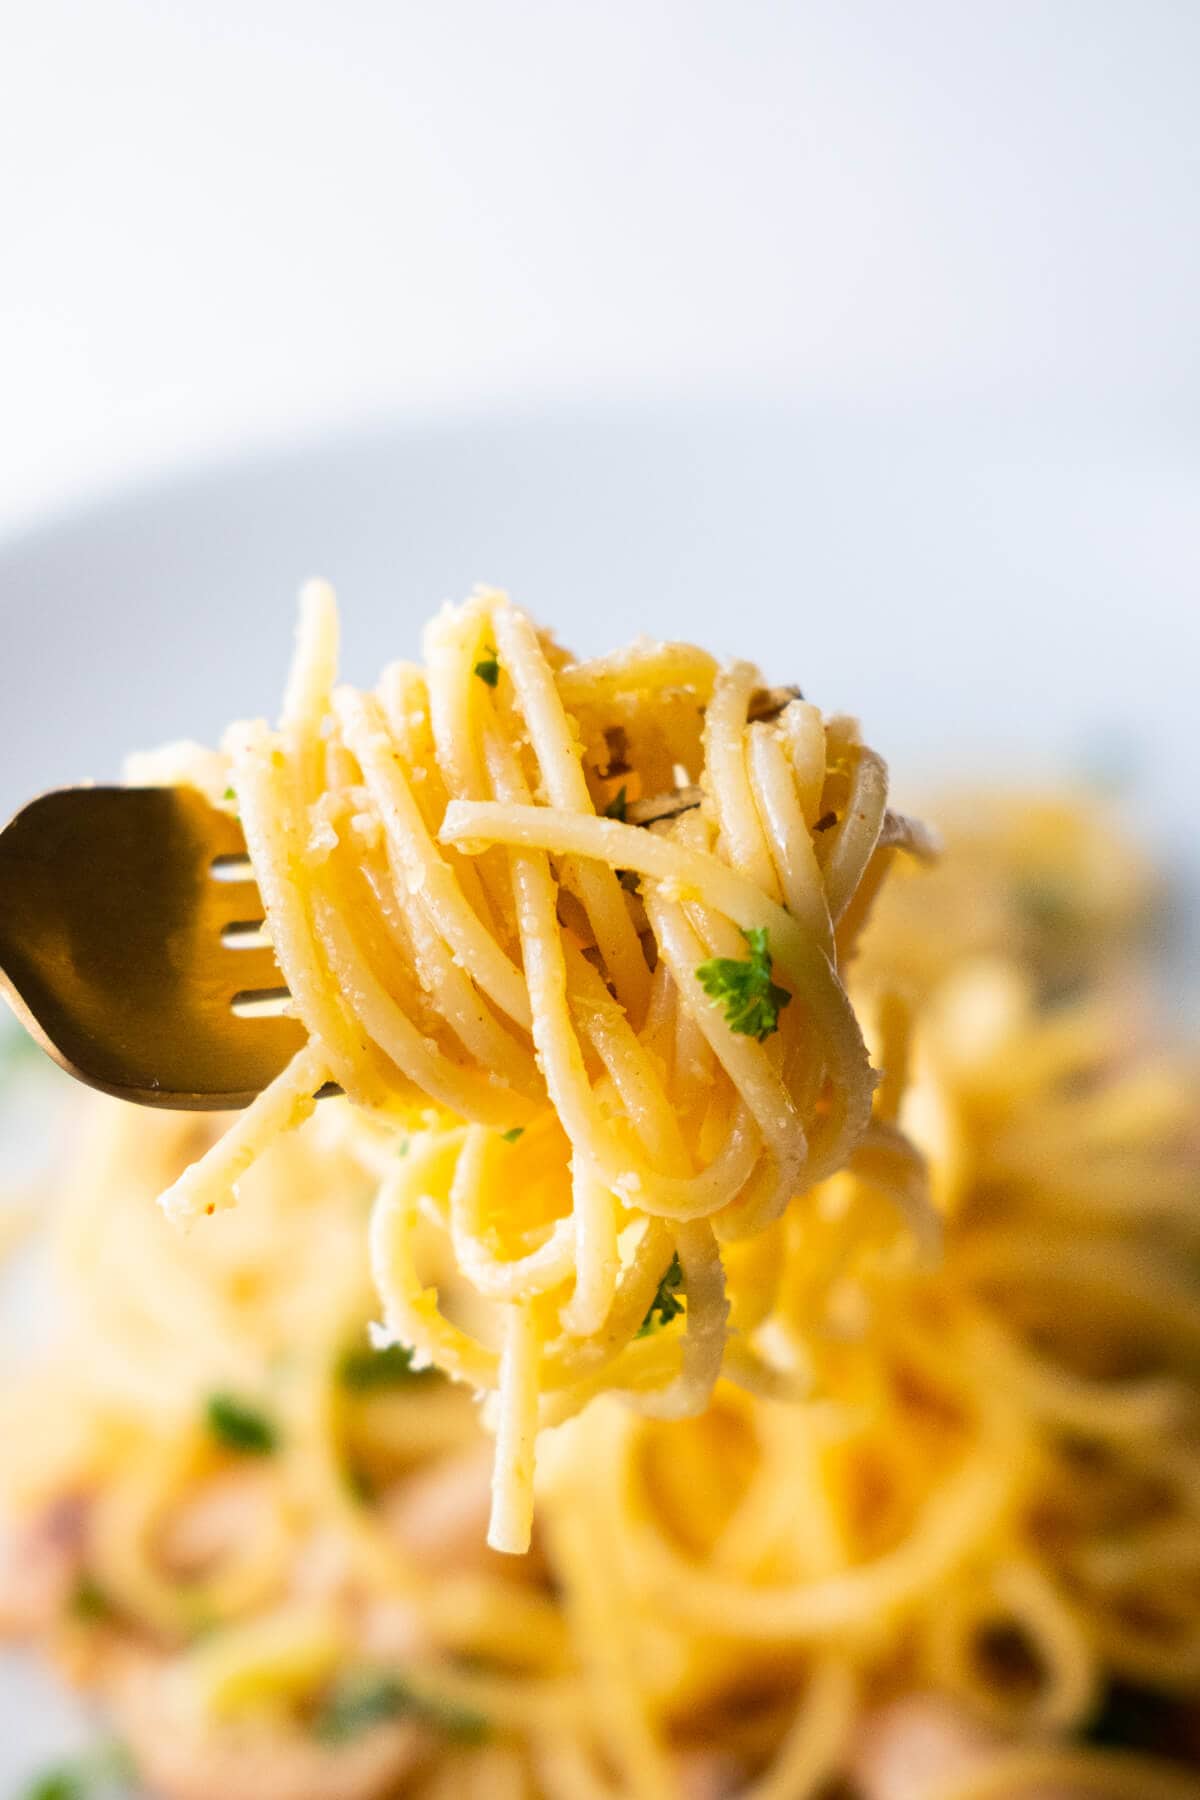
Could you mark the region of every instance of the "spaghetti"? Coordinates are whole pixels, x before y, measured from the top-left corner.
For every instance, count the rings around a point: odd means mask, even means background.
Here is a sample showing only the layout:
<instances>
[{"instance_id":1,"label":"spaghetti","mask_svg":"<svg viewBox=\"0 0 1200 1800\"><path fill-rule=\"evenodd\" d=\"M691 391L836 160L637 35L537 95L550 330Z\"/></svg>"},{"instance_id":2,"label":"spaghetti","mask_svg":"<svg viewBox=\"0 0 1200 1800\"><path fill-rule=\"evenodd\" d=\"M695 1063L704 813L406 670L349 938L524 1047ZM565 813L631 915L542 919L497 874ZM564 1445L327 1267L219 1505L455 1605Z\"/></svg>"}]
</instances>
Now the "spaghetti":
<instances>
[{"instance_id":1,"label":"spaghetti","mask_svg":"<svg viewBox=\"0 0 1200 1800\"><path fill-rule=\"evenodd\" d=\"M386 822L338 722L358 698L324 699L332 665L320 596L278 739L252 730L233 750L250 846L256 781L266 784L268 831L311 781L307 836L284 835L301 877L281 887L322 922L281 955L291 989L332 1014L272 1097L231 1125L136 1112L95 1096L56 1230L62 1310L49 1352L1 1397L0 1483L12 1557L0 1576L0 1615L104 1701L149 1789L173 1800L815 1800L1197 1799L1200 1758L1200 1131L1193 1060L1155 1030L1135 946L1149 888L1126 843L1077 803L1005 796L942 807L947 854L931 873L895 857L914 832L884 813L877 766L848 728L793 700L767 721L748 676L720 719L741 718L742 762L703 765L747 782L763 843L708 802L648 831L629 822L642 797L689 789L719 677L697 652L661 647L582 667L537 646L594 775L590 814L542 777L516 723L508 734L529 793L491 792L482 727L509 706L501 608L483 599L478 642L454 650L455 691L475 723L412 789L430 848L458 886L392 880ZM600 1149L557 1113L532 1031L477 984L473 964L413 903L456 893L522 978L525 879L553 890L569 1024ZM355 1032L366 987L332 974L341 931L420 1023L424 1046L505 1108L483 1119L458 1112ZM833 1072L843 1065L814 967L854 947L853 1008L881 1075L842 1152ZM436 626L427 669L385 676L380 704L405 769L436 737L438 647L469 611ZM619 994L582 873L615 866L640 878L618 889L644 959L645 991ZM723 959L742 966L739 1006L791 994L768 1037L729 1032L694 967ZM787 1205L769 1203L772 1143L758 1079L792 1103L805 1137ZM484 1544L489 1513L502 1541L524 1531L532 1440L541 1427L538 1506L528 1555L497 1555ZM493 1495L472 1390L479 1388L510 1480ZM832 854L853 793L877 824L857 850ZM151 1204L164 1186L204 1224L182 1235ZM813 866L773 784L783 761ZM757 971L745 931L766 930L771 968ZM192 764L219 799L225 762ZM330 1074L351 1097L311 1104ZM379 1283L388 1331L371 1345ZM693 1166L672 1162L671 1121ZM626 820L603 818L624 785ZM488 1062L501 1030L513 1060ZM235 1170L243 1204L221 1207Z\"/></svg>"},{"instance_id":2,"label":"spaghetti","mask_svg":"<svg viewBox=\"0 0 1200 1800\"><path fill-rule=\"evenodd\" d=\"M241 1175L279 1131L301 1122L326 1080L413 1150L385 1174L370 1233L386 1337L493 1400L497 1471L489 1542L520 1553L530 1542L536 1432L610 1389L647 1415L684 1418L704 1409L723 1366L735 1381L772 1379L749 1326L729 1360L727 1319L738 1299L725 1247L770 1231L794 1199L844 1165L869 1136L873 1074L838 968L862 918L844 933L861 883L873 888L897 841L923 848L918 830L886 814L886 770L848 719L827 721L790 690L774 700L749 664L722 670L700 649L647 643L590 663L572 662L498 593L443 611L426 632L424 667L392 665L372 695L336 686L337 628L332 593L318 583L306 590L299 643L279 729L241 725L229 733L229 776L277 957L310 1042L232 1130L163 1197L170 1217L189 1222L229 1204ZM474 1331L446 1316L413 1258L413 1236L422 1214L436 1220L484 1313ZM651 1345L644 1338L659 1286L677 1267L682 1304ZM934 1223L909 1154L902 1203ZM642 827L637 811L661 796L660 816ZM444 1131L463 1124L450 1158Z\"/></svg>"}]
</instances>

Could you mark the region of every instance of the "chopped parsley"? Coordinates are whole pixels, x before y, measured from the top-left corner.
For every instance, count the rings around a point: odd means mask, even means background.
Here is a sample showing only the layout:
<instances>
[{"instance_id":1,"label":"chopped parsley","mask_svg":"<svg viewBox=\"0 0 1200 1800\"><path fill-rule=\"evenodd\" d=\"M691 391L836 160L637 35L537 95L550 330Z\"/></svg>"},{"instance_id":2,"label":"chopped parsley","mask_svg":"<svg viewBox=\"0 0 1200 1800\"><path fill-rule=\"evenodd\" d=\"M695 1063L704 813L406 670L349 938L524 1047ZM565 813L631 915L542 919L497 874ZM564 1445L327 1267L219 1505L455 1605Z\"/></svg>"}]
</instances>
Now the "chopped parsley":
<instances>
[{"instance_id":1,"label":"chopped parsley","mask_svg":"<svg viewBox=\"0 0 1200 1800\"><path fill-rule=\"evenodd\" d=\"M434 1373L432 1369L420 1370L413 1368L411 1350L402 1344L390 1344L378 1350L371 1346L350 1348L343 1355L338 1366L338 1380L343 1387L354 1392L368 1392L405 1385L411 1382L425 1379Z\"/></svg>"},{"instance_id":2,"label":"chopped parsley","mask_svg":"<svg viewBox=\"0 0 1200 1800\"><path fill-rule=\"evenodd\" d=\"M1049 877L1032 876L1014 883L1013 898L1016 908L1029 928L1050 934L1062 932L1078 922L1078 910L1068 886Z\"/></svg>"},{"instance_id":3,"label":"chopped parsley","mask_svg":"<svg viewBox=\"0 0 1200 1800\"><path fill-rule=\"evenodd\" d=\"M358 1465L351 1463L344 1467L343 1474L347 1490L360 1505L369 1505L375 1497L376 1490L375 1484L365 1469Z\"/></svg>"},{"instance_id":4,"label":"chopped parsley","mask_svg":"<svg viewBox=\"0 0 1200 1800\"><path fill-rule=\"evenodd\" d=\"M216 1393L209 1398L206 1409L206 1422L211 1433L222 1445L240 1454L262 1456L271 1455L278 1447L278 1433L272 1421L262 1412L227 1393Z\"/></svg>"},{"instance_id":5,"label":"chopped parsley","mask_svg":"<svg viewBox=\"0 0 1200 1800\"><path fill-rule=\"evenodd\" d=\"M231 786L227 786L224 791L223 796L224 801L228 802L232 802L236 800L236 796L235 789Z\"/></svg>"},{"instance_id":6,"label":"chopped parsley","mask_svg":"<svg viewBox=\"0 0 1200 1800\"><path fill-rule=\"evenodd\" d=\"M46 1770L22 1791L20 1800L115 1800L126 1792L136 1773L128 1753L122 1745L113 1742Z\"/></svg>"},{"instance_id":7,"label":"chopped parsley","mask_svg":"<svg viewBox=\"0 0 1200 1800\"><path fill-rule=\"evenodd\" d=\"M364 1671L342 1677L326 1696L313 1724L316 1737L328 1745L341 1745L382 1722L402 1717L415 1718L461 1743L477 1743L487 1735L487 1721L472 1709L440 1703L416 1694L396 1675Z\"/></svg>"},{"instance_id":8,"label":"chopped parsley","mask_svg":"<svg viewBox=\"0 0 1200 1800\"><path fill-rule=\"evenodd\" d=\"M395 1153L398 1158L402 1158L408 1155L410 1147L410 1140L406 1137L399 1142Z\"/></svg>"},{"instance_id":9,"label":"chopped parsley","mask_svg":"<svg viewBox=\"0 0 1200 1800\"><path fill-rule=\"evenodd\" d=\"M733 1032L753 1037L762 1042L778 1029L780 1011L790 1003L792 994L772 981L772 965L766 928L754 928L741 932L750 949L749 959L713 958L697 966L695 974L706 994L715 1002L723 1006L726 1021Z\"/></svg>"},{"instance_id":10,"label":"chopped parsley","mask_svg":"<svg viewBox=\"0 0 1200 1800\"><path fill-rule=\"evenodd\" d=\"M643 1337L651 1334L685 1311L684 1300L678 1296L683 1284L683 1272L677 1253L660 1281L657 1290L637 1335Z\"/></svg>"},{"instance_id":11,"label":"chopped parsley","mask_svg":"<svg viewBox=\"0 0 1200 1800\"><path fill-rule=\"evenodd\" d=\"M523 1136L525 1127L515 1127L506 1131L501 1134L503 1141L510 1144L514 1144Z\"/></svg>"},{"instance_id":12,"label":"chopped parsley","mask_svg":"<svg viewBox=\"0 0 1200 1800\"><path fill-rule=\"evenodd\" d=\"M473 673L487 685L494 689L498 684L500 669L497 652L494 646L487 645L485 657L474 665Z\"/></svg>"},{"instance_id":13,"label":"chopped parsley","mask_svg":"<svg viewBox=\"0 0 1200 1800\"><path fill-rule=\"evenodd\" d=\"M105 1593L90 1575L84 1573L78 1578L68 1603L68 1608L72 1617L79 1621L91 1623L107 1619L111 1614L111 1608Z\"/></svg>"},{"instance_id":14,"label":"chopped parsley","mask_svg":"<svg viewBox=\"0 0 1200 1800\"><path fill-rule=\"evenodd\" d=\"M604 817L626 823L627 818L627 786L623 784L616 795L609 801L604 810Z\"/></svg>"}]
</instances>

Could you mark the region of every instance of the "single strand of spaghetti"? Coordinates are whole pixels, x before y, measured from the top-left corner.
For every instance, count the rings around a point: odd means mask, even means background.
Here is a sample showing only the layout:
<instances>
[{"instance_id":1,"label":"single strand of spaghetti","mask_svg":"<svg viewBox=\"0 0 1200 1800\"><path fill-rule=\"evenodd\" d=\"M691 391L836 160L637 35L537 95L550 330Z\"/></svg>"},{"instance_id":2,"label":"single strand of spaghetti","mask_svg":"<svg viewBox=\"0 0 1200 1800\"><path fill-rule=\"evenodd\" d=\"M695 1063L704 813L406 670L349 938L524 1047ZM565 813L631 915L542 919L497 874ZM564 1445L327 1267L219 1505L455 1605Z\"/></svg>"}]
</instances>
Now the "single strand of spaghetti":
<instances>
[{"instance_id":1,"label":"single strand of spaghetti","mask_svg":"<svg viewBox=\"0 0 1200 1800\"><path fill-rule=\"evenodd\" d=\"M435 760L450 798L486 799L491 795L483 754L481 735L485 722L494 721L491 688L478 673L479 667L494 659L495 646L490 640L493 590L477 589L463 607L445 607L426 628L424 638L428 699ZM518 933L507 856L495 851L475 859L476 873L487 900L489 918L495 934L510 952L517 947Z\"/></svg>"},{"instance_id":2,"label":"single strand of spaghetti","mask_svg":"<svg viewBox=\"0 0 1200 1800\"><path fill-rule=\"evenodd\" d=\"M540 1401L539 1421L542 1428L557 1427L578 1416L597 1398L615 1396L627 1403L632 1396L651 1395L660 1392L678 1379L681 1370L683 1338L681 1333L659 1333L645 1337L634 1336L601 1365L580 1375L575 1381L544 1390Z\"/></svg>"},{"instance_id":3,"label":"single strand of spaghetti","mask_svg":"<svg viewBox=\"0 0 1200 1800\"><path fill-rule=\"evenodd\" d=\"M613 1305L620 1265L615 1202L611 1191L602 1181L585 1171L574 1178L574 1218L576 1279L573 1293L560 1312L562 1327L576 1337L587 1337L601 1331Z\"/></svg>"},{"instance_id":4,"label":"single strand of spaghetti","mask_svg":"<svg viewBox=\"0 0 1200 1800\"><path fill-rule=\"evenodd\" d=\"M826 1790L826 1785L841 1771L854 1727L859 1688L852 1663L845 1656L827 1654L818 1662L806 1686L804 1697L780 1746L765 1773L743 1790L739 1800L806 1800Z\"/></svg>"},{"instance_id":5,"label":"single strand of spaghetti","mask_svg":"<svg viewBox=\"0 0 1200 1800\"><path fill-rule=\"evenodd\" d=\"M618 693L651 694L668 687L694 690L698 704L706 704L719 668L714 657L694 645L639 639L623 649L601 657L569 664L555 672L555 679L564 705L573 712L584 706L595 705Z\"/></svg>"},{"instance_id":6,"label":"single strand of spaghetti","mask_svg":"<svg viewBox=\"0 0 1200 1800\"><path fill-rule=\"evenodd\" d=\"M613 1000L600 974L575 945L565 940L568 988L582 1027L602 1058L633 1126L654 1163L669 1174L687 1175L690 1162L675 1112L669 1102L657 1068L634 1031L623 1008Z\"/></svg>"},{"instance_id":7,"label":"single strand of spaghetti","mask_svg":"<svg viewBox=\"0 0 1200 1800\"><path fill-rule=\"evenodd\" d=\"M646 1415L662 1419L693 1417L706 1407L720 1373L722 1354L726 1343L729 1306L725 1294L724 1267L710 1226L702 1221L681 1223L676 1229L675 1236L687 1302L680 1374L664 1387L631 1398L630 1403Z\"/></svg>"},{"instance_id":8,"label":"single strand of spaghetti","mask_svg":"<svg viewBox=\"0 0 1200 1800\"><path fill-rule=\"evenodd\" d=\"M168 1218L179 1225L234 1204L238 1182L276 1136L295 1128L314 1111L317 1092L328 1078L330 1070L323 1044L307 1044L239 1116L223 1137L162 1194L159 1202Z\"/></svg>"},{"instance_id":9,"label":"single strand of spaghetti","mask_svg":"<svg viewBox=\"0 0 1200 1800\"><path fill-rule=\"evenodd\" d=\"M809 1369L783 1369L766 1360L759 1350L742 1338L731 1336L726 1346L721 1372L722 1379L763 1400L793 1405L811 1401L814 1389L814 1377Z\"/></svg>"},{"instance_id":10,"label":"single strand of spaghetti","mask_svg":"<svg viewBox=\"0 0 1200 1800\"><path fill-rule=\"evenodd\" d=\"M881 1120L872 1119L862 1140L853 1153L848 1165L857 1179L872 1187L894 1206L909 1226L922 1264L931 1269L938 1265L943 1247L942 1222L932 1200L926 1163L911 1141L897 1128Z\"/></svg>"},{"instance_id":11,"label":"single strand of spaghetti","mask_svg":"<svg viewBox=\"0 0 1200 1800\"><path fill-rule=\"evenodd\" d=\"M406 766L412 791L431 836L435 834L450 796L438 763L431 722L428 688L424 672L412 663L396 662L385 669L378 686L378 695L396 748ZM476 866L469 858L454 856L451 866L467 902L487 928L495 932L498 924Z\"/></svg>"},{"instance_id":12,"label":"single strand of spaghetti","mask_svg":"<svg viewBox=\"0 0 1200 1800\"><path fill-rule=\"evenodd\" d=\"M535 1442L538 1428L539 1369L542 1348L541 1336L535 1313L530 1305L517 1303L508 1308L504 1325L499 1373L499 1402L491 1512L486 1539L491 1549L521 1555L529 1548L532 1527Z\"/></svg>"},{"instance_id":13,"label":"single strand of spaghetti","mask_svg":"<svg viewBox=\"0 0 1200 1800\"><path fill-rule=\"evenodd\" d=\"M478 799L489 792L480 734L484 699L490 689L475 672L476 664L496 647L486 643L494 591L477 591L462 607L445 606L426 626L423 637L430 715L437 757L448 794Z\"/></svg>"},{"instance_id":14,"label":"single strand of spaghetti","mask_svg":"<svg viewBox=\"0 0 1200 1800\"><path fill-rule=\"evenodd\" d=\"M778 736L764 723L751 724L747 736L747 759L755 804L763 824L784 901L794 918L806 928L830 960L833 956L833 931L822 879L798 797L794 778Z\"/></svg>"},{"instance_id":15,"label":"single strand of spaghetti","mask_svg":"<svg viewBox=\"0 0 1200 1800\"><path fill-rule=\"evenodd\" d=\"M464 1119L505 1129L529 1121L529 1104L505 1085L501 1076L454 1063L412 1024L372 971L345 920L322 894L314 898L314 925L331 969L362 1027L393 1064L420 1091Z\"/></svg>"},{"instance_id":16,"label":"single strand of spaghetti","mask_svg":"<svg viewBox=\"0 0 1200 1800\"><path fill-rule=\"evenodd\" d=\"M572 731L550 669L531 622L506 603L493 607L492 623L502 663L509 674L551 805L590 816L595 810L581 767L581 746ZM578 889L606 969L618 996L636 1023L644 1016L649 993L649 971L621 889L613 871L588 860L563 870L570 886Z\"/></svg>"},{"instance_id":17,"label":"single strand of spaghetti","mask_svg":"<svg viewBox=\"0 0 1200 1800\"><path fill-rule=\"evenodd\" d=\"M573 1275L576 1230L570 1218L557 1220L543 1244L520 1258L505 1260L495 1257L486 1247L483 1205L488 1188L488 1155L494 1136L481 1126L474 1126L467 1132L450 1193L451 1236L459 1270L476 1289L492 1298L513 1301L562 1285Z\"/></svg>"},{"instance_id":18,"label":"single strand of spaghetti","mask_svg":"<svg viewBox=\"0 0 1200 1800\"><path fill-rule=\"evenodd\" d=\"M679 1090L679 1111L683 1113L710 1093L714 1083L719 1083L719 1068L710 1046L690 1012L684 1007L677 1006L673 1053L674 1080Z\"/></svg>"},{"instance_id":19,"label":"single strand of spaghetti","mask_svg":"<svg viewBox=\"0 0 1200 1800\"><path fill-rule=\"evenodd\" d=\"M501 1072L507 1084L533 1102L545 1099L544 1085L528 1050L498 1021L432 925L424 909L403 884L396 886L374 861L364 860L361 871L387 929L395 938L402 954L408 951L422 987L464 1047L486 1070Z\"/></svg>"},{"instance_id":20,"label":"single strand of spaghetti","mask_svg":"<svg viewBox=\"0 0 1200 1800\"><path fill-rule=\"evenodd\" d=\"M832 832L833 840L824 864L825 892L831 918L837 926L862 878L880 834L887 801L887 769L883 759L867 747L859 745L847 805L841 822Z\"/></svg>"},{"instance_id":21,"label":"single strand of spaghetti","mask_svg":"<svg viewBox=\"0 0 1200 1800\"><path fill-rule=\"evenodd\" d=\"M703 738L705 759L703 783L714 807L722 846L733 868L749 880L770 899L776 902L781 894L776 873L753 796L746 764L745 739L748 706L753 692L762 685L759 673L751 664L736 663L718 675L705 717Z\"/></svg>"},{"instance_id":22,"label":"single strand of spaghetti","mask_svg":"<svg viewBox=\"0 0 1200 1800\"><path fill-rule=\"evenodd\" d=\"M383 1091L379 1073L322 961L314 937L307 899L310 877L305 860L304 833L295 816L287 771L277 757L274 740L261 724L240 729L235 736L233 755L243 831L270 928L273 949L299 1015L313 1039L323 1046L329 1071L350 1096L375 1101Z\"/></svg>"},{"instance_id":23,"label":"single strand of spaghetti","mask_svg":"<svg viewBox=\"0 0 1200 1800\"><path fill-rule=\"evenodd\" d=\"M357 758L382 819L396 882L417 895L434 925L476 983L508 1016L528 1030L530 1026L529 999L523 976L465 900L452 872L430 837L402 769L390 747L378 703L343 688L334 695L334 706L344 734Z\"/></svg>"},{"instance_id":24,"label":"single strand of spaghetti","mask_svg":"<svg viewBox=\"0 0 1200 1800\"><path fill-rule=\"evenodd\" d=\"M806 827L810 831L820 815L820 803L826 775L826 737L823 719L818 708L806 701L796 700L786 707L778 722L780 734L785 744L796 782L798 799Z\"/></svg>"},{"instance_id":25,"label":"single strand of spaghetti","mask_svg":"<svg viewBox=\"0 0 1200 1800\"><path fill-rule=\"evenodd\" d=\"M395 1342L419 1353L451 1377L481 1391L497 1387L500 1360L496 1354L447 1320L439 1311L437 1290L424 1285L417 1274L410 1241L417 1216L416 1201L399 1193L400 1177L382 1187L371 1214L369 1237L372 1272L383 1307L383 1342Z\"/></svg>"},{"instance_id":26,"label":"single strand of spaghetti","mask_svg":"<svg viewBox=\"0 0 1200 1800\"><path fill-rule=\"evenodd\" d=\"M791 1200L808 1185L807 1164L804 1144L795 1143L787 1156L779 1157L769 1152L761 1158L747 1183L712 1220L714 1231L722 1244L744 1241L767 1229L782 1216Z\"/></svg>"}]
</instances>

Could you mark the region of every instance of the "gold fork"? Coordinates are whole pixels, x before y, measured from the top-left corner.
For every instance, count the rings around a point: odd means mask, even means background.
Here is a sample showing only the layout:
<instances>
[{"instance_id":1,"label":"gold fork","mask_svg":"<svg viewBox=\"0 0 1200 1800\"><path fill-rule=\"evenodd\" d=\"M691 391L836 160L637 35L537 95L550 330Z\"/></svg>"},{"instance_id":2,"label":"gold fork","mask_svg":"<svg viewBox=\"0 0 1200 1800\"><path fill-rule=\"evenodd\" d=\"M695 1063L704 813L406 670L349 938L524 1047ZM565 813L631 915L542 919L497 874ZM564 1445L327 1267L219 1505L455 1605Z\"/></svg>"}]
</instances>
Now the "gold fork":
<instances>
[{"instance_id":1,"label":"gold fork","mask_svg":"<svg viewBox=\"0 0 1200 1800\"><path fill-rule=\"evenodd\" d=\"M50 791L22 809L0 836L0 988L30 1033L67 1072L90 1085L133 1102L175 1109L241 1108L285 1066L307 1037L298 1020L267 1011L287 998L278 966L262 935L263 910L237 822L188 787L89 787Z\"/></svg>"},{"instance_id":2,"label":"gold fork","mask_svg":"<svg viewBox=\"0 0 1200 1800\"><path fill-rule=\"evenodd\" d=\"M263 930L263 908L237 820L188 787L88 786L52 791L29 803L0 834L0 990L38 1043L73 1077L125 1100L169 1109L233 1109L246 1106L307 1041L302 1024L282 1010L290 996ZM685 788L628 803L626 821L647 826L701 804L701 789ZM773 719L800 690L774 687L755 695L750 718Z\"/></svg>"},{"instance_id":3,"label":"gold fork","mask_svg":"<svg viewBox=\"0 0 1200 1800\"><path fill-rule=\"evenodd\" d=\"M263 929L263 909L238 822L188 787L85 786L48 792L25 807L0 835L0 989L32 1036L70 1075L103 1091L141 1104L174 1109L234 1109L247 1105L284 1067L307 1037L300 1023L280 1010L290 998ZM700 803L697 788L629 805L629 822L649 824Z\"/></svg>"}]
</instances>

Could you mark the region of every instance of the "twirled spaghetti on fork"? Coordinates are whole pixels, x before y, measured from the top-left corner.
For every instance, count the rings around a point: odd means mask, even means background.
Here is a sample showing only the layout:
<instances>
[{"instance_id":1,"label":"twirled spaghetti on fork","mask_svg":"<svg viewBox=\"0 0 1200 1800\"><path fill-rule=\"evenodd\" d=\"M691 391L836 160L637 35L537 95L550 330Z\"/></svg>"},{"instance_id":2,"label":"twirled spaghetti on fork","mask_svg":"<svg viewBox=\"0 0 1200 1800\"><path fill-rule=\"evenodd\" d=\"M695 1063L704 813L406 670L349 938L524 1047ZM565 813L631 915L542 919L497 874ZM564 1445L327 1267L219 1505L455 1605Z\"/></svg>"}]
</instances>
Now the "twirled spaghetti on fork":
<instances>
[{"instance_id":1,"label":"twirled spaghetti on fork","mask_svg":"<svg viewBox=\"0 0 1200 1800\"><path fill-rule=\"evenodd\" d=\"M886 768L847 718L828 719L793 691L771 692L751 665L724 667L693 646L639 642L615 655L575 663L497 592L442 611L426 631L424 666L392 664L372 694L336 686L337 622L331 590L310 584L280 727L235 726L208 777L214 796L239 811L275 951L309 1043L220 1143L164 1196L173 1219L201 1218L230 1203L237 1180L276 1134L301 1122L330 1081L374 1124L382 1182L370 1236L387 1337L493 1400L497 1463L489 1542L515 1552L529 1543L535 1434L610 1389L654 1417L690 1417L703 1409L721 1372L759 1392L803 1391L803 1375L783 1344L767 1355L758 1330L772 1310L764 1266L749 1251L803 1194L858 1155L928 1241L935 1229L917 1158L889 1117L872 1114L873 1072L840 972L896 846L925 849L920 830L886 812ZM442 1312L412 1253L421 1217L442 1229L485 1317L476 1330Z\"/></svg>"}]
</instances>

